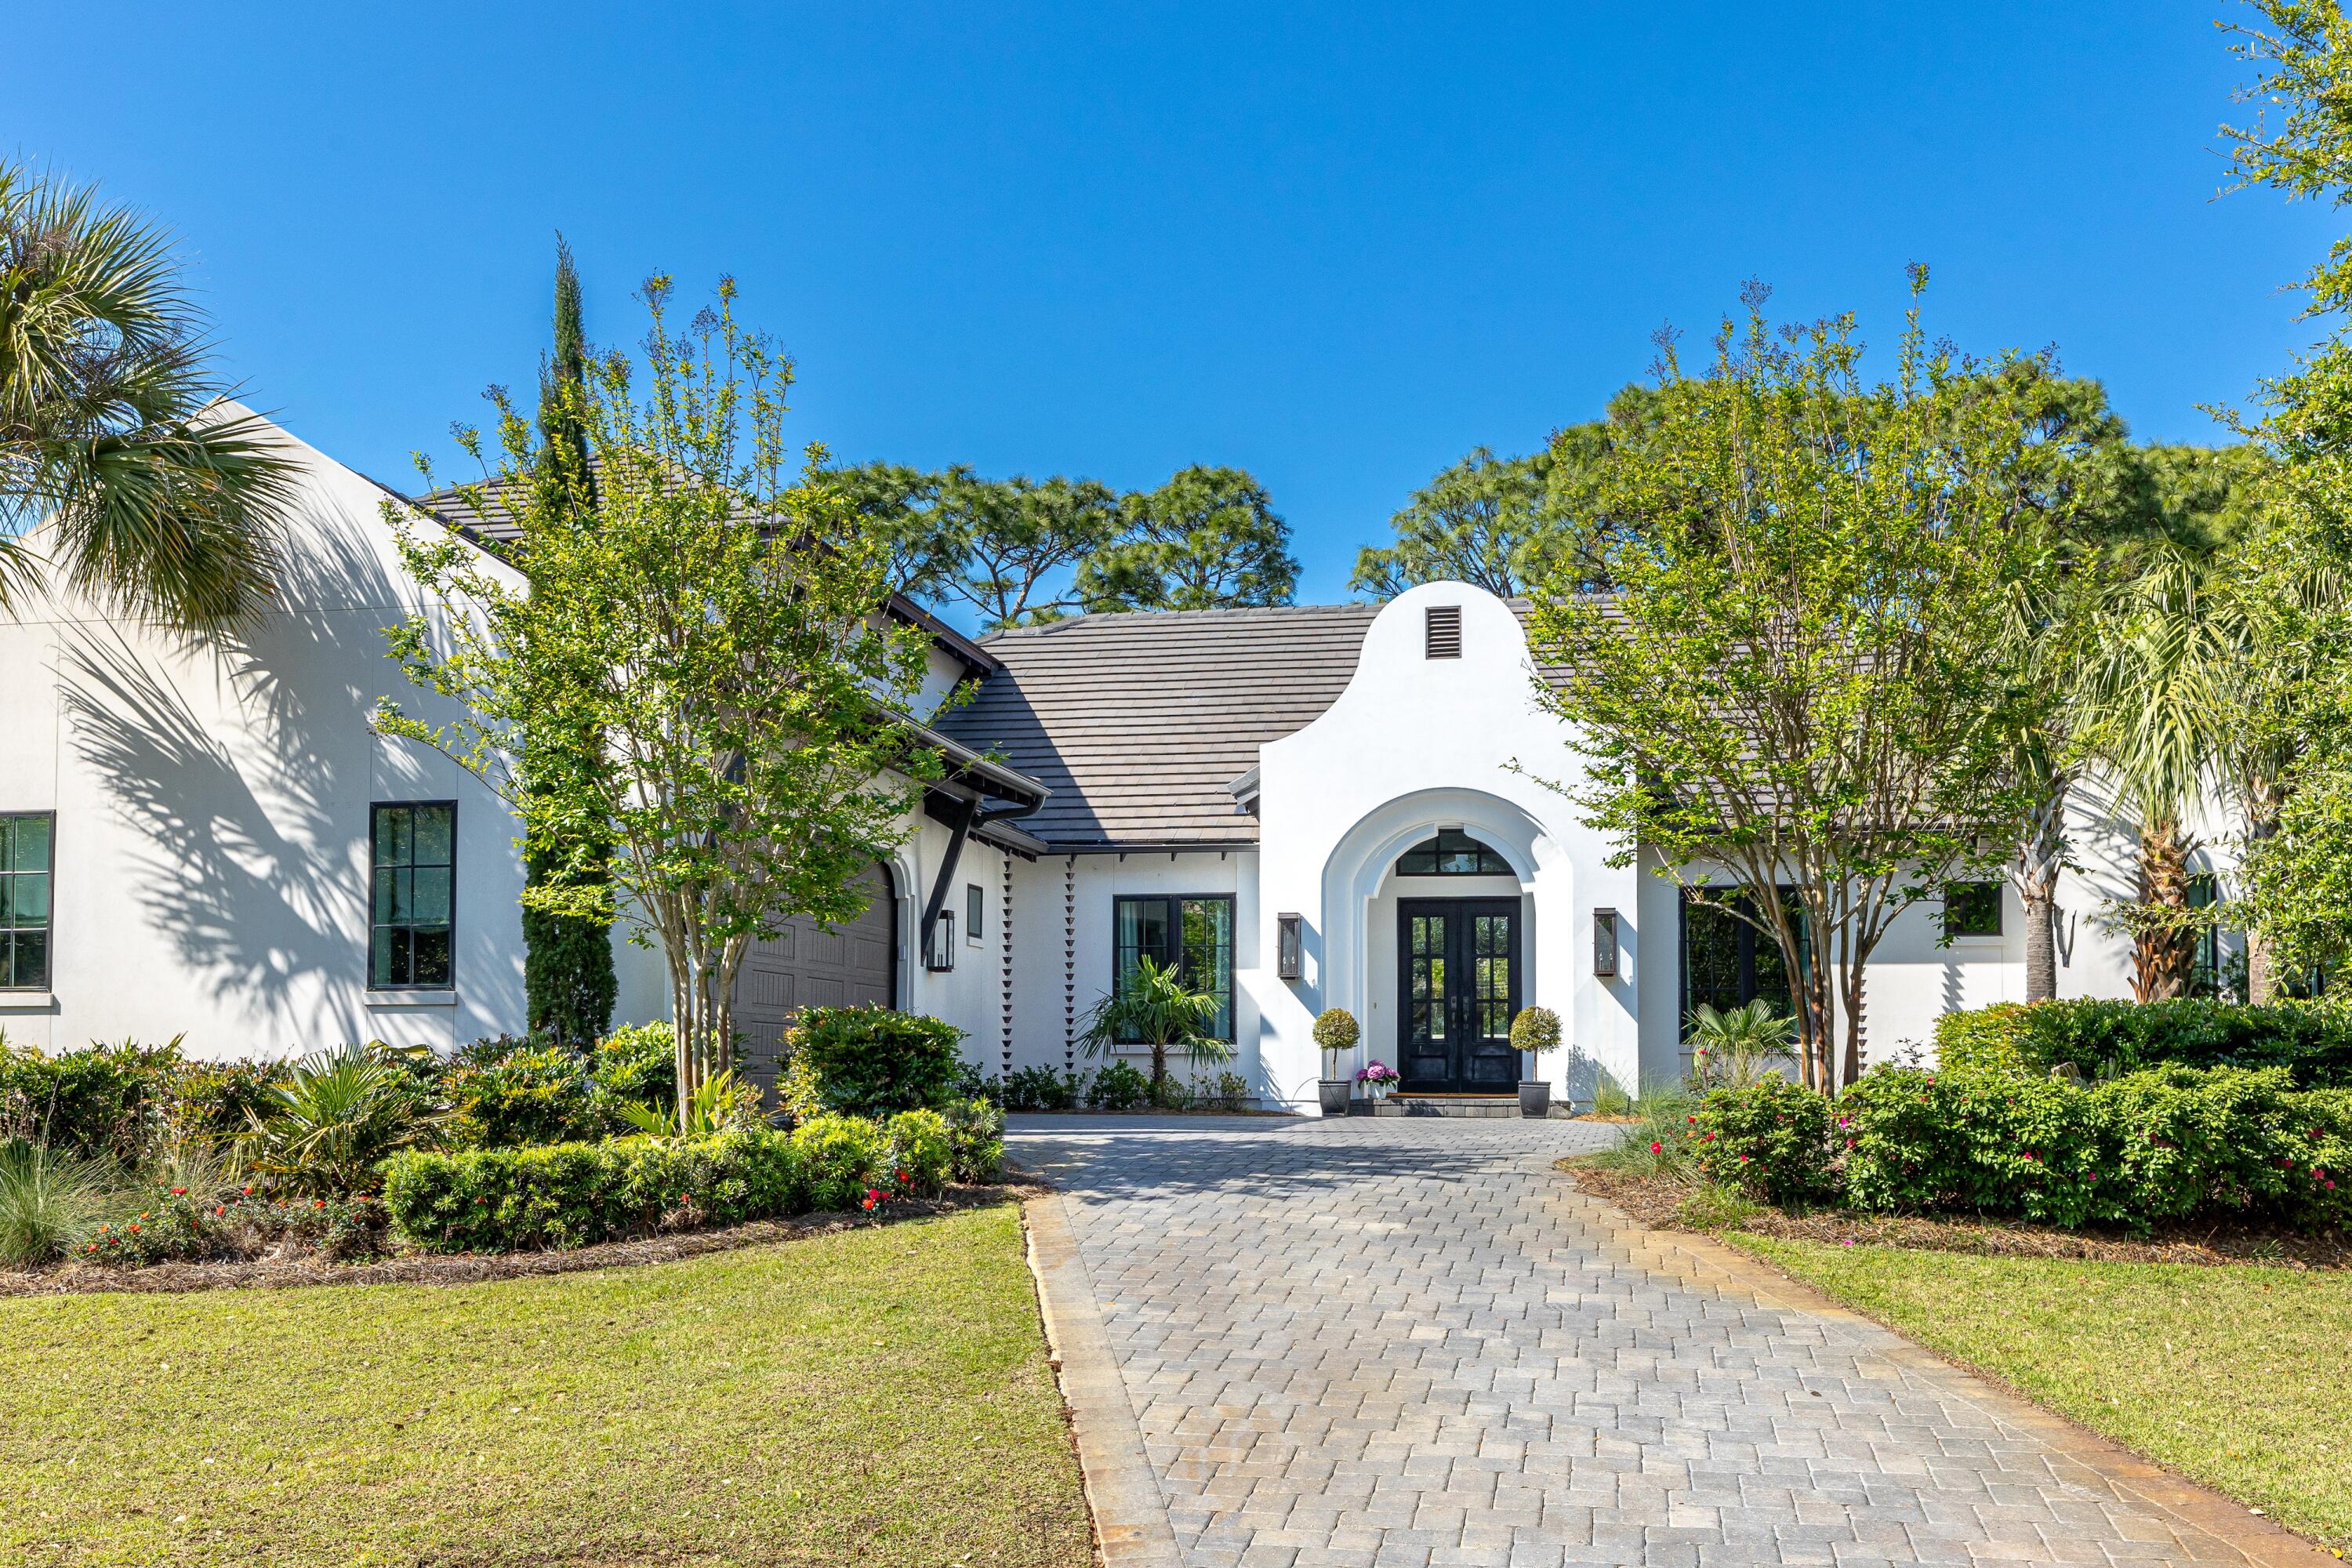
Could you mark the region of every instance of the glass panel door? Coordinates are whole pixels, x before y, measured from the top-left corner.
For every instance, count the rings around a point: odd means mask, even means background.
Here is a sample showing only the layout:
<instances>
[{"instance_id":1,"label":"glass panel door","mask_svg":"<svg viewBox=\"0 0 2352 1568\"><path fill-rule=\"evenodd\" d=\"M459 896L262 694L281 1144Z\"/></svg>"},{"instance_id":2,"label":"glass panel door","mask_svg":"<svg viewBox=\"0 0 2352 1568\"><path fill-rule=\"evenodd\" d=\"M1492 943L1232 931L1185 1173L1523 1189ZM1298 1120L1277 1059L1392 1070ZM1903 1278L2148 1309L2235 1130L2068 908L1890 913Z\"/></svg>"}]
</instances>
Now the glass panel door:
<instances>
[{"instance_id":1,"label":"glass panel door","mask_svg":"<svg viewBox=\"0 0 2352 1568\"><path fill-rule=\"evenodd\" d=\"M1447 983L1453 921L1449 911L1415 905L1401 915L1403 1041L1401 1049L1400 1073L1409 1086L1442 1084L1452 1078L1452 1030L1453 994Z\"/></svg>"}]
</instances>

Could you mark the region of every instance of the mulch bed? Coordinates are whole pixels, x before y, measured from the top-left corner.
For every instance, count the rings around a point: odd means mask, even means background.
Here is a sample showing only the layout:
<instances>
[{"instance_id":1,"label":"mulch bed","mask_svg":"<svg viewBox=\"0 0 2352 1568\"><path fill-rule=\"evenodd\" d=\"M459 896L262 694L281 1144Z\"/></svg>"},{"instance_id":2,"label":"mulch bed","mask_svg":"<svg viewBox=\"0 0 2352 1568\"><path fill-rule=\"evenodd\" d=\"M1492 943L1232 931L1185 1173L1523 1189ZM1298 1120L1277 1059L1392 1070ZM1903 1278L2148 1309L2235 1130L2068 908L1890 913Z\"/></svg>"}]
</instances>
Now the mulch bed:
<instances>
[{"instance_id":1,"label":"mulch bed","mask_svg":"<svg viewBox=\"0 0 2352 1568\"><path fill-rule=\"evenodd\" d=\"M1748 1234L1837 1245L1869 1245L1985 1255L2206 1266L2254 1264L2312 1268L2352 1268L2352 1237L2338 1232L2306 1234L2261 1226L2199 1223L2159 1226L2144 1236L2112 1230L2067 1230L2006 1221L1871 1215L1828 1209L1796 1214L1765 1205L1730 1227ZM1679 1181L1610 1171L1571 1159L1558 1163L1583 1191L1616 1206L1649 1228L1705 1234L1722 1227L1692 1223L1684 1209L1694 1189Z\"/></svg>"},{"instance_id":2,"label":"mulch bed","mask_svg":"<svg viewBox=\"0 0 2352 1568\"><path fill-rule=\"evenodd\" d=\"M415 1253L366 1262L336 1264L312 1255L276 1259L163 1264L133 1268L76 1262L37 1271L0 1271L0 1297L115 1292L175 1292L211 1289L259 1289L404 1283L461 1286L493 1280L668 1262L693 1257L1024 1200L1041 1190L1026 1183L951 1188L938 1200L899 1200L890 1205L886 1214L821 1214L555 1251L446 1255Z\"/></svg>"}]
</instances>

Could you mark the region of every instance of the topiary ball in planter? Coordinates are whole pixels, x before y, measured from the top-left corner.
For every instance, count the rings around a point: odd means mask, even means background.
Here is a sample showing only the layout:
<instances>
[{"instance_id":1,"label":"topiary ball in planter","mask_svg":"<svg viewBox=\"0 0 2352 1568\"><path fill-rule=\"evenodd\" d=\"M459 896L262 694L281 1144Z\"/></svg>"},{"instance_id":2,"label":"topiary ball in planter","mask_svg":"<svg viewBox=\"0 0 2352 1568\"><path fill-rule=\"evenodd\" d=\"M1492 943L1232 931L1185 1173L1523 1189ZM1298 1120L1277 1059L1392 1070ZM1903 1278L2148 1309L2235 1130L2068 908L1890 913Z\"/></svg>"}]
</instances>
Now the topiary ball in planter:
<instances>
[{"instance_id":1,"label":"topiary ball in planter","mask_svg":"<svg viewBox=\"0 0 2352 1568\"><path fill-rule=\"evenodd\" d=\"M1326 1075L1318 1082L1321 1111L1325 1116L1344 1116L1349 1113L1353 1080L1345 1076L1331 1076L1331 1063L1336 1055L1353 1049L1361 1037L1358 1022L1345 1008L1334 1007L1326 1010L1315 1019L1312 1030L1314 1040L1325 1056Z\"/></svg>"},{"instance_id":2,"label":"topiary ball in planter","mask_svg":"<svg viewBox=\"0 0 2352 1568\"><path fill-rule=\"evenodd\" d=\"M1512 1020L1508 1035L1513 1047L1538 1060L1530 1068L1530 1076L1520 1080L1519 1089L1521 1116L1539 1119L1549 1116L1550 1087L1549 1081L1534 1076L1542 1055L1560 1047L1563 1028L1556 1012L1538 1005L1522 1009Z\"/></svg>"}]
</instances>

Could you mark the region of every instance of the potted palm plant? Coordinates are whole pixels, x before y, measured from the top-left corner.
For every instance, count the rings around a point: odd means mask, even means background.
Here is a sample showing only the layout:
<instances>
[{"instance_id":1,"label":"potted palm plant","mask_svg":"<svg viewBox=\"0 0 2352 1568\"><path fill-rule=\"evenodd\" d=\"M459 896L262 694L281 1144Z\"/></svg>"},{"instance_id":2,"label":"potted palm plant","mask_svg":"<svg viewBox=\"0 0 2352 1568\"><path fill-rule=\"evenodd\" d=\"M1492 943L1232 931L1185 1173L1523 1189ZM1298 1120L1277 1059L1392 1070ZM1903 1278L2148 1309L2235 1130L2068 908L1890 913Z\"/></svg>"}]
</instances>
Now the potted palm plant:
<instances>
[{"instance_id":1,"label":"potted palm plant","mask_svg":"<svg viewBox=\"0 0 2352 1568\"><path fill-rule=\"evenodd\" d=\"M1230 1061L1236 1052L1233 1042L1208 1034L1223 1004L1217 994L1190 990L1174 963L1163 966L1143 956L1118 989L1099 999L1087 1016L1085 1038L1087 1056L1094 1057L1125 1045L1143 1047L1150 1052L1150 1101L1157 1107L1169 1103L1168 1058L1171 1051L1183 1051L1194 1063Z\"/></svg>"},{"instance_id":2,"label":"potted palm plant","mask_svg":"<svg viewBox=\"0 0 2352 1568\"><path fill-rule=\"evenodd\" d=\"M1312 1030L1314 1040L1324 1055L1324 1073L1318 1085L1321 1110L1324 1116L1344 1116L1349 1113L1353 1080L1346 1075L1339 1058L1354 1047L1361 1036L1359 1025L1350 1013L1339 1006L1326 1010L1315 1019Z\"/></svg>"},{"instance_id":3,"label":"potted palm plant","mask_svg":"<svg viewBox=\"0 0 2352 1568\"><path fill-rule=\"evenodd\" d=\"M1537 1075L1542 1055L1559 1047L1563 1035L1558 1014L1538 1005L1523 1008L1513 1019L1508 1034L1513 1047L1529 1057L1529 1076L1518 1083L1521 1115L1526 1118L1544 1118L1549 1116L1550 1084Z\"/></svg>"}]
</instances>

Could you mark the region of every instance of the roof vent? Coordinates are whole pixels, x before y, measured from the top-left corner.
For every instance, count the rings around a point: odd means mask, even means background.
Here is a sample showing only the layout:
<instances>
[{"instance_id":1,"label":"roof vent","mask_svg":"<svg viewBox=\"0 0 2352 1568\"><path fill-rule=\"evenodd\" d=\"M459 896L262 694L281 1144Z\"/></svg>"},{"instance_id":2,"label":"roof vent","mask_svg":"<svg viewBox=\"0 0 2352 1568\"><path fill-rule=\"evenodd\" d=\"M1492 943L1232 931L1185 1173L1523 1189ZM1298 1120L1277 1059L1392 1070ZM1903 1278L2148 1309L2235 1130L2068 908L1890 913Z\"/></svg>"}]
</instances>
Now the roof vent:
<instances>
[{"instance_id":1,"label":"roof vent","mask_svg":"<svg viewBox=\"0 0 2352 1568\"><path fill-rule=\"evenodd\" d=\"M1462 656L1462 609L1457 605L1429 605L1425 610L1425 657L1430 659L1458 658Z\"/></svg>"}]
</instances>

